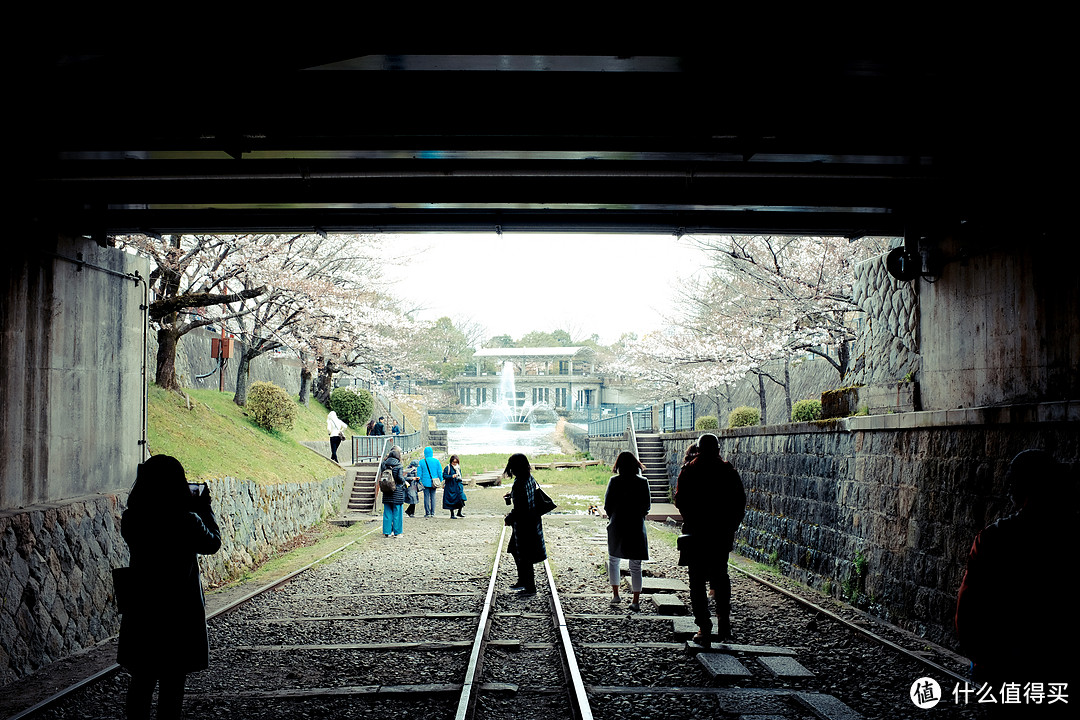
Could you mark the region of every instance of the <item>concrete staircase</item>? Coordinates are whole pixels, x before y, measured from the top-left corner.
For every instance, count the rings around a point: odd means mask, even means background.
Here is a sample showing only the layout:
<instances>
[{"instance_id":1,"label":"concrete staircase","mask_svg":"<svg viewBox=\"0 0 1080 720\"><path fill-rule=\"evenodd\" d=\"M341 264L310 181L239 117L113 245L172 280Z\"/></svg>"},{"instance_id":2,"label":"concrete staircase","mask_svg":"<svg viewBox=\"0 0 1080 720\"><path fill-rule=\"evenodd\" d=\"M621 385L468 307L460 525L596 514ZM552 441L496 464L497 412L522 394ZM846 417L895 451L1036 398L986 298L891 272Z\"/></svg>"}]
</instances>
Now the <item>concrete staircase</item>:
<instances>
[{"instance_id":1,"label":"concrete staircase","mask_svg":"<svg viewBox=\"0 0 1080 720\"><path fill-rule=\"evenodd\" d=\"M658 434L639 434L636 436L639 459L645 466L644 474L649 483L651 500L654 504L671 502L666 458L663 445Z\"/></svg>"},{"instance_id":2,"label":"concrete staircase","mask_svg":"<svg viewBox=\"0 0 1080 720\"><path fill-rule=\"evenodd\" d=\"M363 462L348 468L346 480L350 485L351 489L346 500L346 507L342 509L347 513L373 513L375 509L376 498L378 462Z\"/></svg>"}]
</instances>

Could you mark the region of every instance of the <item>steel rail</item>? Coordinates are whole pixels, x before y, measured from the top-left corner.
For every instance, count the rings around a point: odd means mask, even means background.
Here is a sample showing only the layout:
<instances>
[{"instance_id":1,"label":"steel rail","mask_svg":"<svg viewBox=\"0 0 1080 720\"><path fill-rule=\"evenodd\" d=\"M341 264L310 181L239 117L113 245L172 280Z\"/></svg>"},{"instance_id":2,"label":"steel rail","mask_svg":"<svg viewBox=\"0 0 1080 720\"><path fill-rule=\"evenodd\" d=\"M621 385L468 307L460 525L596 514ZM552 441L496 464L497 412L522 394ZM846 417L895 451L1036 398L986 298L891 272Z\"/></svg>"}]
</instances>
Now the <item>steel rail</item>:
<instances>
[{"instance_id":1,"label":"steel rail","mask_svg":"<svg viewBox=\"0 0 1080 720\"><path fill-rule=\"evenodd\" d=\"M578 712L577 717L581 720L594 720L587 692L582 679L580 670L573 647L566 622L566 618L562 609L549 561L545 560L544 565L551 594L551 602L563 651L563 656L567 671L568 688L571 704L577 707Z\"/></svg>"},{"instance_id":2,"label":"steel rail","mask_svg":"<svg viewBox=\"0 0 1080 720\"><path fill-rule=\"evenodd\" d=\"M871 639L918 662L923 665L963 683L973 683L971 678L957 673L895 643L882 636L875 633L860 625L850 621L833 612L815 604L809 600L794 593L738 566L729 562L729 566L751 579L798 602L803 605L818 612Z\"/></svg>"},{"instance_id":3,"label":"steel rail","mask_svg":"<svg viewBox=\"0 0 1080 720\"><path fill-rule=\"evenodd\" d=\"M476 690L482 670L484 657L483 653L491 624L493 603L506 531L505 524L500 531L500 536L484 603L473 642L460 697L454 720L465 720L474 714L476 701Z\"/></svg>"},{"instance_id":4,"label":"steel rail","mask_svg":"<svg viewBox=\"0 0 1080 720\"><path fill-rule=\"evenodd\" d=\"M288 574L242 596L213 611L206 616L207 621L231 611L257 596L281 585L313 567L317 564L344 550L375 531L375 528L323 556ZM40 701L34 705L8 717L7 720L23 720L38 714L68 696L100 680L107 678L121 669L119 664L114 663Z\"/></svg>"}]
</instances>

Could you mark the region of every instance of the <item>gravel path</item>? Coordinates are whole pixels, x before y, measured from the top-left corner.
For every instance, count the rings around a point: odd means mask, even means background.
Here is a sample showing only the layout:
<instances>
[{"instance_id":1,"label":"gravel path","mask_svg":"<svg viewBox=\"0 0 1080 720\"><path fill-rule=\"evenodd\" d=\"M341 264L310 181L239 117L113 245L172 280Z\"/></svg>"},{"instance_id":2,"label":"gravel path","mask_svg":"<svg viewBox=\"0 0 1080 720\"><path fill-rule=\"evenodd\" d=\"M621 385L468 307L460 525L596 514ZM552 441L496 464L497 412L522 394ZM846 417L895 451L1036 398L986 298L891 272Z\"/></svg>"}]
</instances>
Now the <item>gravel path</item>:
<instances>
[{"instance_id":1,"label":"gravel path","mask_svg":"<svg viewBox=\"0 0 1080 720\"><path fill-rule=\"evenodd\" d=\"M468 655L468 642L473 638L501 528L501 516L472 513L464 520L407 518L402 539L384 539L376 523L367 539L291 582L210 623L211 669L188 678L187 717L212 718L452 718L458 695L416 687L395 693L373 692L380 685L461 684ZM793 699L796 693L824 693L835 697L865 718L927 718L907 697L913 680L935 674L789 599L733 572L733 623L738 643L788 647L814 677L796 680L776 678L755 657L738 656L752 674L736 683L712 678L676 637L671 620L660 620L651 598L643 597L641 614L610 606L605 568L604 521L590 516L553 514L544 519L549 554L586 684L605 689L591 697L596 718L723 718L754 714L788 718L817 717ZM565 719L569 710L546 588L526 599L506 591L514 577L512 558L504 556L489 638L503 643L489 648L481 679L486 685L479 694L478 716L484 720L511 718ZM84 691L45 718L121 718L127 675L123 673ZM675 552L658 525L651 531L651 559L645 574L685 580L685 569L677 566ZM976 718L974 707L958 708L951 701L952 680L936 677L947 697L933 712L933 718ZM266 697L285 688L324 691L317 697ZM584 643L653 643L655 647L598 648ZM918 649L920 640L895 630L894 637ZM370 643L397 643L398 647L370 649ZM686 592L677 593L689 607ZM677 693L672 688L700 690Z\"/></svg>"}]
</instances>

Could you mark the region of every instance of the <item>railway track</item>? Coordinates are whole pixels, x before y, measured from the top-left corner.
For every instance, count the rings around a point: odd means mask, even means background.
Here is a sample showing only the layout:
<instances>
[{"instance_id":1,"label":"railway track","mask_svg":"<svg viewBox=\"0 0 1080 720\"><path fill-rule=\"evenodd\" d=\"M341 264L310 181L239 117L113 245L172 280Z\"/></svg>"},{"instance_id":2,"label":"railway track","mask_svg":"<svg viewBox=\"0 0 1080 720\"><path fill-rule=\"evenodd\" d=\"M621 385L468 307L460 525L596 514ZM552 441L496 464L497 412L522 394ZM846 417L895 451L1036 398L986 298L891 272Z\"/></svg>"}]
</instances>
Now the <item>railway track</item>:
<instances>
[{"instance_id":1,"label":"railway track","mask_svg":"<svg viewBox=\"0 0 1080 720\"><path fill-rule=\"evenodd\" d=\"M545 520L551 563L545 563L536 596L521 596L508 589L515 578L513 560L505 555L506 536L499 517L407 521L403 539L369 538L348 545L215 613L209 621L212 669L189 677L184 713L191 717L325 718L390 717L498 720L506 718L663 718L732 717L755 714L794 719L924 717L907 698L909 682L924 675L937 678L943 688L964 678L956 657L930 657L926 647L904 647L911 639L884 638L860 618L845 618L762 578L734 577L734 620L738 643L713 647L705 654L686 640L695 629L675 608L690 605L672 549L654 540L654 561L646 564L649 585L639 614L610 604L603 567L603 522L588 516L551 516ZM127 674L113 667L14 718L121 718ZM934 717L979 717L971 708L941 706Z\"/></svg>"}]
</instances>

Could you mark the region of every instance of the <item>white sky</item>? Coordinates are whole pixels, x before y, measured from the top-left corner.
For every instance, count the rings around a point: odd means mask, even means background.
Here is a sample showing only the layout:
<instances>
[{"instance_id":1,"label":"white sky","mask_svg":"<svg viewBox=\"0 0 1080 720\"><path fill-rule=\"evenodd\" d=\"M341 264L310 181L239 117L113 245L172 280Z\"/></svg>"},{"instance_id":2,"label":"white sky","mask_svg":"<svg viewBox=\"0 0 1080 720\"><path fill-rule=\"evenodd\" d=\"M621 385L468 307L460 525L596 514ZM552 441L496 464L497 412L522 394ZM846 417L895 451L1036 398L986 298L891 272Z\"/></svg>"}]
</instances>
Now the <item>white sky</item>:
<instances>
[{"instance_id":1,"label":"white sky","mask_svg":"<svg viewBox=\"0 0 1080 720\"><path fill-rule=\"evenodd\" d=\"M488 337L507 334L516 339L531 331L568 330L575 340L599 334L601 343L610 344L625 332L644 333L662 326L662 314L670 314L680 281L700 267L703 255L690 242L670 235L601 235L524 233L446 234L394 235L392 255L398 259L384 266L384 279L394 286L385 290L404 299L406 307L423 307L418 319L432 320L447 315L456 321L466 319L486 327Z\"/></svg>"}]
</instances>

